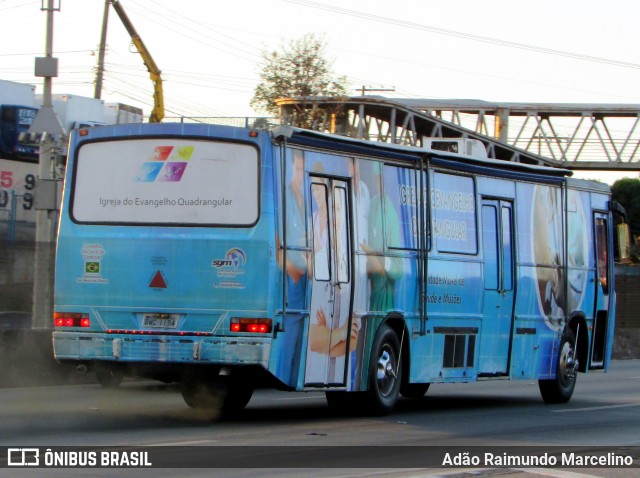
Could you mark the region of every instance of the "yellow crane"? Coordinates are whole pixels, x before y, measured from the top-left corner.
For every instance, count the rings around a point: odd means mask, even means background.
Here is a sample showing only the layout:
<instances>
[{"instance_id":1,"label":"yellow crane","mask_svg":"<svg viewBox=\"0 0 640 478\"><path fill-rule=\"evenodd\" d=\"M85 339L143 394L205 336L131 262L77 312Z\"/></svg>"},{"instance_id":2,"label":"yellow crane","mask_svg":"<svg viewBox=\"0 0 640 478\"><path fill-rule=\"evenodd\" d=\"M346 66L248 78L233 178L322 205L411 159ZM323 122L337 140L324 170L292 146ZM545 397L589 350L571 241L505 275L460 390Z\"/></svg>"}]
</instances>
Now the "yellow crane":
<instances>
[{"instance_id":1,"label":"yellow crane","mask_svg":"<svg viewBox=\"0 0 640 478\"><path fill-rule=\"evenodd\" d=\"M111 0L111 4L119 17L130 36L134 45L140 54L154 84L154 106L149 118L149 122L160 122L164 117L164 103L162 82L161 73L150 53L125 12L119 0Z\"/></svg>"}]
</instances>

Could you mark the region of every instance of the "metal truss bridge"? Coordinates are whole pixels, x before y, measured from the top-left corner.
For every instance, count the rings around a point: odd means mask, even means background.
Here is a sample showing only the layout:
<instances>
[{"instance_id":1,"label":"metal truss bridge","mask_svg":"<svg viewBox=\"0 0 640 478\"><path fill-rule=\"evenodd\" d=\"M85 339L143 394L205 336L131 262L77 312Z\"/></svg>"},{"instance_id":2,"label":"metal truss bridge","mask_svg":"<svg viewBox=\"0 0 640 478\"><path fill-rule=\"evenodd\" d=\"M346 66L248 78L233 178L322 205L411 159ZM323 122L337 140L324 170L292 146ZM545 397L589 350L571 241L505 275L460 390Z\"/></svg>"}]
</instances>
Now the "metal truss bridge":
<instances>
[{"instance_id":1,"label":"metal truss bridge","mask_svg":"<svg viewBox=\"0 0 640 478\"><path fill-rule=\"evenodd\" d=\"M277 101L283 123L370 140L421 146L426 138L466 138L479 140L484 144L489 158L560 167L579 170L640 171L640 105L606 104L551 104L495 103L473 100L392 99L377 96L340 97L324 97L285 98Z\"/></svg>"}]
</instances>

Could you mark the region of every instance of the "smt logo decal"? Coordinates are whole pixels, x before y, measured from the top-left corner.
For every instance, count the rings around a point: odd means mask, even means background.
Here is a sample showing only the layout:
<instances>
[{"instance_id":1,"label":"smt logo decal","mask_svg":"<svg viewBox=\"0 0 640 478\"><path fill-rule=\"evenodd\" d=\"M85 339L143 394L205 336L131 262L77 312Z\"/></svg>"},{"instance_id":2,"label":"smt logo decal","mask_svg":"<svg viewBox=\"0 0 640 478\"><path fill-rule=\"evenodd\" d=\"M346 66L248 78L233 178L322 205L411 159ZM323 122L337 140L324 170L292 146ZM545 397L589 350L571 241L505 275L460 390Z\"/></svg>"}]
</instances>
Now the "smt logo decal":
<instances>
[{"instance_id":1,"label":"smt logo decal","mask_svg":"<svg viewBox=\"0 0 640 478\"><path fill-rule=\"evenodd\" d=\"M221 280L214 283L214 288L219 289L244 289L247 285L243 282L236 279L245 273L244 266L246 263L246 254L241 248L233 248L228 250L223 259L215 259L211 261L211 266L216 269L217 278Z\"/></svg>"},{"instance_id":2,"label":"smt logo decal","mask_svg":"<svg viewBox=\"0 0 640 478\"><path fill-rule=\"evenodd\" d=\"M211 263L212 267L219 269L223 268L227 268L235 270L239 270L246 262L246 255L242 249L234 248L227 251L224 259L214 259Z\"/></svg>"}]
</instances>

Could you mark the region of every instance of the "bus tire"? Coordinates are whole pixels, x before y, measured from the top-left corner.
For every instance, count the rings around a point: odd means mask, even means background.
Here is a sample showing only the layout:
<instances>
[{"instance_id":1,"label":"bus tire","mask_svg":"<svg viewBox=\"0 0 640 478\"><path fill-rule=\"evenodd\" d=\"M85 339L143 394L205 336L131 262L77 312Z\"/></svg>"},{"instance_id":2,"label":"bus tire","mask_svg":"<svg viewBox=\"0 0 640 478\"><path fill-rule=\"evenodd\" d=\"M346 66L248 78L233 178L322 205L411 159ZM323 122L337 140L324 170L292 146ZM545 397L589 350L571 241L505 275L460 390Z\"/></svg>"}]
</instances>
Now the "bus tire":
<instances>
[{"instance_id":1,"label":"bus tire","mask_svg":"<svg viewBox=\"0 0 640 478\"><path fill-rule=\"evenodd\" d=\"M251 387L243 384L235 383L228 390L223 404L221 410L227 412L236 412L242 410L249 402L255 390Z\"/></svg>"},{"instance_id":2,"label":"bus tire","mask_svg":"<svg viewBox=\"0 0 640 478\"><path fill-rule=\"evenodd\" d=\"M122 382L124 378L124 375L121 371L108 368L99 367L95 372L97 381L102 387L107 388L117 388Z\"/></svg>"},{"instance_id":3,"label":"bus tire","mask_svg":"<svg viewBox=\"0 0 640 478\"><path fill-rule=\"evenodd\" d=\"M196 409L219 409L222 403L222 397L223 393L221 389L211 382L190 380L187 380L181 383L181 394L186 404L190 407Z\"/></svg>"},{"instance_id":4,"label":"bus tire","mask_svg":"<svg viewBox=\"0 0 640 478\"><path fill-rule=\"evenodd\" d=\"M181 385L181 393L184 400L187 405L192 408L197 409L218 410L226 412L232 412L242 410L249 402L253 393L253 388L240 383L228 383L227 381L219 380L186 380Z\"/></svg>"},{"instance_id":5,"label":"bus tire","mask_svg":"<svg viewBox=\"0 0 640 478\"><path fill-rule=\"evenodd\" d=\"M402 377L402 370L399 366L400 350L400 345L398 337L394 330L384 323L378 331L372 346L369 367L369 384L368 395L370 412L377 415L386 415L393 410L399 394Z\"/></svg>"},{"instance_id":6,"label":"bus tire","mask_svg":"<svg viewBox=\"0 0 640 478\"><path fill-rule=\"evenodd\" d=\"M561 340L555 379L539 380L539 386L540 392L545 403L550 404L556 404L567 403L570 399L573 393L577 379L578 363L576 357L576 341L574 331L566 327Z\"/></svg>"}]
</instances>

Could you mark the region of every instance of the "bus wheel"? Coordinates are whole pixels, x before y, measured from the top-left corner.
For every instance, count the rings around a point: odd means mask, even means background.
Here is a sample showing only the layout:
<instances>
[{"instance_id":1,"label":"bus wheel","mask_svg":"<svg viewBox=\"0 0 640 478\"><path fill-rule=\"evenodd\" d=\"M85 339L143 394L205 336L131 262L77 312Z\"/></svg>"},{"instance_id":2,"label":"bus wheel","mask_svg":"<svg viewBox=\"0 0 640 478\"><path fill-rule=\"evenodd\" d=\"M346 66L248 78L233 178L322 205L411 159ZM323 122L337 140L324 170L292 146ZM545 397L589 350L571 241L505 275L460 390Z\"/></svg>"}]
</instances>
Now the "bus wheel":
<instances>
[{"instance_id":1,"label":"bus wheel","mask_svg":"<svg viewBox=\"0 0 640 478\"><path fill-rule=\"evenodd\" d=\"M430 383L417 383L413 384L403 384L400 389L400 394L405 397L415 399L422 398L427 392L429 388Z\"/></svg>"},{"instance_id":2,"label":"bus wheel","mask_svg":"<svg viewBox=\"0 0 640 478\"><path fill-rule=\"evenodd\" d=\"M398 398L403 370L399 367L400 347L397 335L388 325L382 325L378 331L372 347L369 369L369 388L368 393L371 411L375 414L384 415L392 411Z\"/></svg>"},{"instance_id":3,"label":"bus wheel","mask_svg":"<svg viewBox=\"0 0 640 478\"><path fill-rule=\"evenodd\" d=\"M99 367L96 371L96 379L99 384L103 387L108 388L117 388L121 383L123 381L124 375L121 371L108 368Z\"/></svg>"},{"instance_id":4,"label":"bus wheel","mask_svg":"<svg viewBox=\"0 0 640 478\"><path fill-rule=\"evenodd\" d=\"M247 405L250 400L254 389L239 383L231 383L221 380L185 380L181 386L181 392L186 404L192 408L199 409L219 410L228 412L241 410Z\"/></svg>"},{"instance_id":5,"label":"bus wheel","mask_svg":"<svg viewBox=\"0 0 640 478\"><path fill-rule=\"evenodd\" d=\"M211 383L203 381L196 381L186 380L181 385L181 393L185 402L189 407L197 409L218 409L221 405L223 392L220 388L216 387Z\"/></svg>"},{"instance_id":6,"label":"bus wheel","mask_svg":"<svg viewBox=\"0 0 640 478\"><path fill-rule=\"evenodd\" d=\"M254 389L250 386L238 383L234 383L228 390L221 410L227 412L233 412L242 410L249 402L252 396Z\"/></svg>"},{"instance_id":7,"label":"bus wheel","mask_svg":"<svg viewBox=\"0 0 640 478\"><path fill-rule=\"evenodd\" d=\"M560 349L555 379L545 380L539 380L539 386L542 397L546 404L554 404L567 403L570 399L573 393L577 379L578 361L575 355L576 353L575 335L571 329L567 328L563 334L560 344Z\"/></svg>"}]
</instances>

